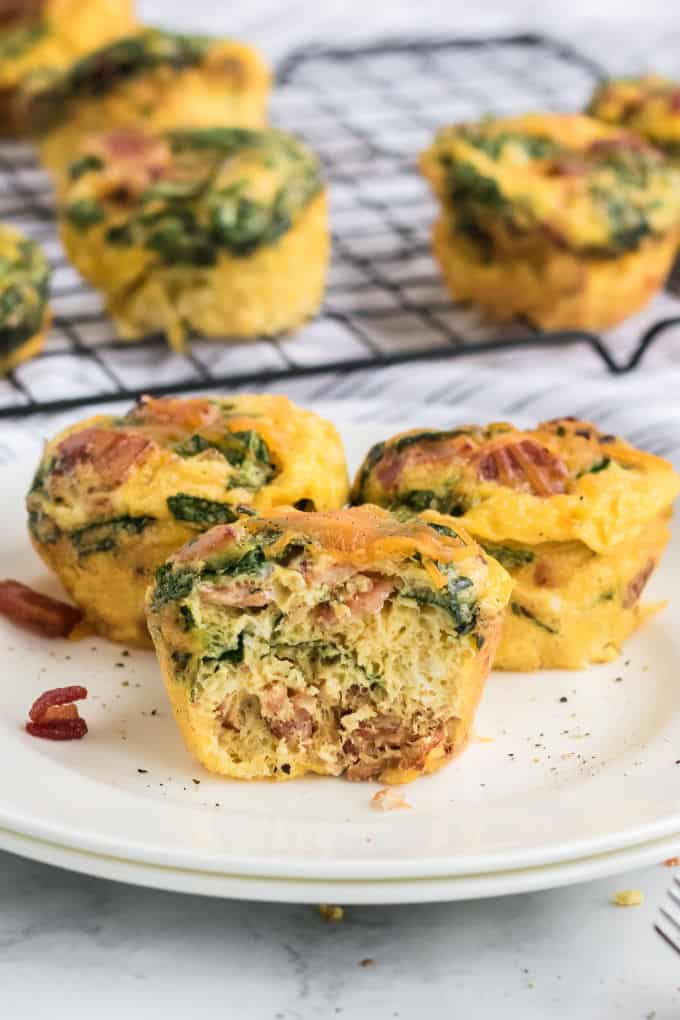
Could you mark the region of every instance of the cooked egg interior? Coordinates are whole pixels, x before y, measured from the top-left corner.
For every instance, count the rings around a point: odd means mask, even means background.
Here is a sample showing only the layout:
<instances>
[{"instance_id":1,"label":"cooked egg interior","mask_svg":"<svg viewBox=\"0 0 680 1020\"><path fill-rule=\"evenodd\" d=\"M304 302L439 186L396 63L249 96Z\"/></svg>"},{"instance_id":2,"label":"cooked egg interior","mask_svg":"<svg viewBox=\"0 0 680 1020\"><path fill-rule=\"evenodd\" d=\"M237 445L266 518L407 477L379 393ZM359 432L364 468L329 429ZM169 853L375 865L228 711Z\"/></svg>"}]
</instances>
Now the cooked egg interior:
<instances>
[{"instance_id":1,"label":"cooked egg interior","mask_svg":"<svg viewBox=\"0 0 680 1020\"><path fill-rule=\"evenodd\" d=\"M511 587L506 573L467 537L458 536L440 514L407 525L379 508L363 508L313 515L285 510L212 531L179 552L159 573L149 596L149 623L180 729L188 747L208 769L237 778L289 778L310 772L399 783L438 767L464 745L498 634L501 615Z\"/></svg>"}]
</instances>

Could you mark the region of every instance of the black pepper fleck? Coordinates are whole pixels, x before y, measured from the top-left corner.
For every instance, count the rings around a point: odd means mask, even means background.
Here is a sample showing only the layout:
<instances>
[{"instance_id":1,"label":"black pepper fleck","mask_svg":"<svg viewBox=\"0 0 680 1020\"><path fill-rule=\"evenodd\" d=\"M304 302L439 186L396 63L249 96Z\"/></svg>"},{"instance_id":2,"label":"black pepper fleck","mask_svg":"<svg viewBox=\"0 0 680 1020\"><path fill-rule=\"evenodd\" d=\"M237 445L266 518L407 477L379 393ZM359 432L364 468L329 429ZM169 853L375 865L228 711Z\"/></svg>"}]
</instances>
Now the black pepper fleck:
<instances>
[{"instance_id":1,"label":"black pepper fleck","mask_svg":"<svg viewBox=\"0 0 680 1020\"><path fill-rule=\"evenodd\" d=\"M146 774L148 773L148 769L138 768L137 771L140 774Z\"/></svg>"},{"instance_id":2,"label":"black pepper fleck","mask_svg":"<svg viewBox=\"0 0 680 1020\"><path fill-rule=\"evenodd\" d=\"M568 699L566 696L563 696L559 698L560 703L567 703Z\"/></svg>"}]
</instances>

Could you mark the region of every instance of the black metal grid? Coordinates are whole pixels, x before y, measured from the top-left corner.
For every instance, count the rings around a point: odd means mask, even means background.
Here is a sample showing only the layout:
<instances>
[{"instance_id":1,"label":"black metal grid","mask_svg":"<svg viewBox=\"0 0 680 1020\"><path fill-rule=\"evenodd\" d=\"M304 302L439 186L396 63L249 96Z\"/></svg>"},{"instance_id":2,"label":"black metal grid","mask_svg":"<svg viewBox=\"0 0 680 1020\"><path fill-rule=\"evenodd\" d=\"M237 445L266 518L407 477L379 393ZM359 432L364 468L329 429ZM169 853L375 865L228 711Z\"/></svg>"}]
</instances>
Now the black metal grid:
<instances>
[{"instance_id":1,"label":"black metal grid","mask_svg":"<svg viewBox=\"0 0 680 1020\"><path fill-rule=\"evenodd\" d=\"M568 47L544 37L524 35L503 38L393 41L351 49L309 48L295 53L281 65L271 106L273 122L302 136L321 154L330 185L334 252L325 304L320 316L292 337L244 342L194 341L187 356L169 352L160 336L132 344L119 341L96 293L85 285L66 260L57 237L48 179L26 146L0 143L0 217L42 243L54 266L52 297L54 323L43 353L0 382L0 417L58 410L120 397L133 399L144 393L221 388L242 384L518 347L553 348L570 343L587 344L613 373L631 371L657 336L680 323L680 301L666 300L660 317L641 328L624 358L611 352L625 349L608 338L578 331L542 335L526 326L490 327L475 310L450 301L430 254L429 233L435 210L426 185L415 169L415 157L442 124L494 113L520 113L530 109L574 110L582 107L602 71L595 64Z\"/></svg>"}]
</instances>

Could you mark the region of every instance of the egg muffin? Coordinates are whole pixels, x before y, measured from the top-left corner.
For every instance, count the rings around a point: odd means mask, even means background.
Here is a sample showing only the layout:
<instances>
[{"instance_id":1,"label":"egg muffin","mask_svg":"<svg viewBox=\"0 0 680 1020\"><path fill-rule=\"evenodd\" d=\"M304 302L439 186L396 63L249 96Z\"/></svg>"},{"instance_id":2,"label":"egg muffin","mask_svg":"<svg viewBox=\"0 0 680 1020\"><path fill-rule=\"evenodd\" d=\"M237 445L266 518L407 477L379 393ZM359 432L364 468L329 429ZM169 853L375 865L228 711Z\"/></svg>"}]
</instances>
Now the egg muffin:
<instances>
[{"instance_id":1,"label":"egg muffin","mask_svg":"<svg viewBox=\"0 0 680 1020\"><path fill-rule=\"evenodd\" d=\"M508 574L447 516L429 512L407 522L376 506L313 514L284 507L213 529L178 551L158 572L148 594L148 620L175 717L187 748L210 770L239 779L289 779L311 772L399 784L436 770L465 745L498 639L511 584Z\"/></svg>"},{"instance_id":2,"label":"egg muffin","mask_svg":"<svg viewBox=\"0 0 680 1020\"><path fill-rule=\"evenodd\" d=\"M241 126L255 129L265 125L270 73L259 53L245 44L212 37L175 34L151 28L104 46L57 74L30 77L22 91L21 102L33 133L39 138L41 161L52 171L59 187L66 167L73 160L82 140L94 132L140 125L152 133L187 127Z\"/></svg>"},{"instance_id":3,"label":"egg muffin","mask_svg":"<svg viewBox=\"0 0 680 1020\"><path fill-rule=\"evenodd\" d=\"M19 232L0 224L0 375L6 374L20 363L41 351L50 319L48 304L48 292L50 276L49 264L38 244L22 236Z\"/></svg>"},{"instance_id":4,"label":"egg muffin","mask_svg":"<svg viewBox=\"0 0 680 1020\"><path fill-rule=\"evenodd\" d=\"M151 136L129 129L90 139L70 168L70 181L60 212L61 236L69 258L88 281L101 290L122 337L133 340L161 330L175 349L182 350L191 331L210 336L256 337L294 329L317 311L323 295L329 252L327 201L318 158L295 138L274 130L258 132L237 128L211 128Z\"/></svg>"},{"instance_id":5,"label":"egg muffin","mask_svg":"<svg viewBox=\"0 0 680 1020\"><path fill-rule=\"evenodd\" d=\"M660 153L632 134L580 115L534 114L516 118L487 120L443 129L419 162L443 208L433 230L433 250L453 296L459 301L475 301L497 322L521 316L541 328L598 330L611 326L644 306L663 283L670 269L680 230L680 172Z\"/></svg>"},{"instance_id":6,"label":"egg muffin","mask_svg":"<svg viewBox=\"0 0 680 1020\"><path fill-rule=\"evenodd\" d=\"M29 530L37 552L56 574L95 630L114 641L141 646L150 645L144 614L144 593L158 566L190 538L218 524L235 521L241 512L266 511L280 504L297 504L309 509L333 509L345 503L348 488L343 446L334 426L317 415L297 407L283 396L240 395L226 398L145 398L122 417L97 415L68 428L48 442L27 498Z\"/></svg>"},{"instance_id":7,"label":"egg muffin","mask_svg":"<svg viewBox=\"0 0 680 1020\"><path fill-rule=\"evenodd\" d=\"M509 572L516 584L494 666L506 669L577 668L616 657L624 640L649 613L638 601L669 539L668 518L680 485L680 479L669 462L635 448L619 438L599 432L593 424L564 417L523 432L506 423L404 433L375 446L367 456L353 484L352 503L369 501L409 515L430 508L453 515Z\"/></svg>"},{"instance_id":8,"label":"egg muffin","mask_svg":"<svg viewBox=\"0 0 680 1020\"><path fill-rule=\"evenodd\" d=\"M636 78L614 79L603 83L595 90L588 107L588 114L606 123L626 128L645 138L675 161L680 160L680 82L653 73Z\"/></svg>"},{"instance_id":9,"label":"egg muffin","mask_svg":"<svg viewBox=\"0 0 680 1020\"><path fill-rule=\"evenodd\" d=\"M133 30L136 24L131 0L5 0L0 5L0 134L21 134L29 128L18 96L28 76L52 74L69 65L72 61L104 44Z\"/></svg>"}]
</instances>

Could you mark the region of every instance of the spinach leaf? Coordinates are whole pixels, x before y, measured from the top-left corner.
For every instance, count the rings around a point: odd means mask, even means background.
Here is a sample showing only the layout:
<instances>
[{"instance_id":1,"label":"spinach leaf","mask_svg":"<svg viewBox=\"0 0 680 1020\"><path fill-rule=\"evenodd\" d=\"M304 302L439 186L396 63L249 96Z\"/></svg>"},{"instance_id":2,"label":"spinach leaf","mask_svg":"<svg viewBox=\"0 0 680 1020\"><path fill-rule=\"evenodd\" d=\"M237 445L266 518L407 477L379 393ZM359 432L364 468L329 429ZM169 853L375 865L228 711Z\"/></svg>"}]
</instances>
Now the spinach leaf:
<instances>
[{"instance_id":1,"label":"spinach leaf","mask_svg":"<svg viewBox=\"0 0 680 1020\"><path fill-rule=\"evenodd\" d=\"M65 210L65 217L79 230L86 230L90 227L103 221L105 216L104 210L100 203L93 199L83 198L74 201L67 206Z\"/></svg>"},{"instance_id":2,"label":"spinach leaf","mask_svg":"<svg viewBox=\"0 0 680 1020\"><path fill-rule=\"evenodd\" d=\"M510 569L524 566L532 562L535 558L534 552L529 549L499 545L495 545L487 542L480 542L480 544L487 554L495 559L504 567Z\"/></svg>"},{"instance_id":3,"label":"spinach leaf","mask_svg":"<svg viewBox=\"0 0 680 1020\"><path fill-rule=\"evenodd\" d=\"M89 155L85 155L71 162L68 169L68 173L70 180L75 181L88 172L103 169L104 163L102 159L94 154Z\"/></svg>"},{"instance_id":4,"label":"spinach leaf","mask_svg":"<svg viewBox=\"0 0 680 1020\"><path fill-rule=\"evenodd\" d=\"M411 599L422 606L430 606L441 609L450 615L454 621L456 633L463 636L474 630L479 614L479 608L473 597L473 583L471 579L464 576L451 575L446 588L438 591L428 588L419 588L403 593L403 597Z\"/></svg>"},{"instance_id":5,"label":"spinach leaf","mask_svg":"<svg viewBox=\"0 0 680 1020\"><path fill-rule=\"evenodd\" d=\"M111 551L117 548L119 538L122 534L133 535L140 535L146 527L155 522L155 518L150 516L122 516L120 517L94 523L72 531L69 536L72 543L81 558L92 554Z\"/></svg>"},{"instance_id":6,"label":"spinach leaf","mask_svg":"<svg viewBox=\"0 0 680 1020\"><path fill-rule=\"evenodd\" d=\"M238 665L243 661L244 655L244 633L242 630L238 636L237 643L234 647L225 649L215 656L206 656L202 658L202 663L208 665L226 662L234 665Z\"/></svg>"},{"instance_id":7,"label":"spinach leaf","mask_svg":"<svg viewBox=\"0 0 680 1020\"><path fill-rule=\"evenodd\" d=\"M167 498L166 502L169 510L176 520L208 526L223 523L233 523L237 518L231 505L198 497L191 496L184 493L178 493Z\"/></svg>"},{"instance_id":8,"label":"spinach leaf","mask_svg":"<svg viewBox=\"0 0 680 1020\"><path fill-rule=\"evenodd\" d=\"M554 635L559 633L559 629L554 628L540 620L529 610L518 602L511 602L511 610L514 615L529 620L542 630Z\"/></svg>"},{"instance_id":9,"label":"spinach leaf","mask_svg":"<svg viewBox=\"0 0 680 1020\"><path fill-rule=\"evenodd\" d=\"M169 602L176 601L185 597L192 591L195 578L194 572L188 568L175 568L173 563L166 563L161 565L156 572L155 579L155 586L151 602L152 609L157 611Z\"/></svg>"}]
</instances>

